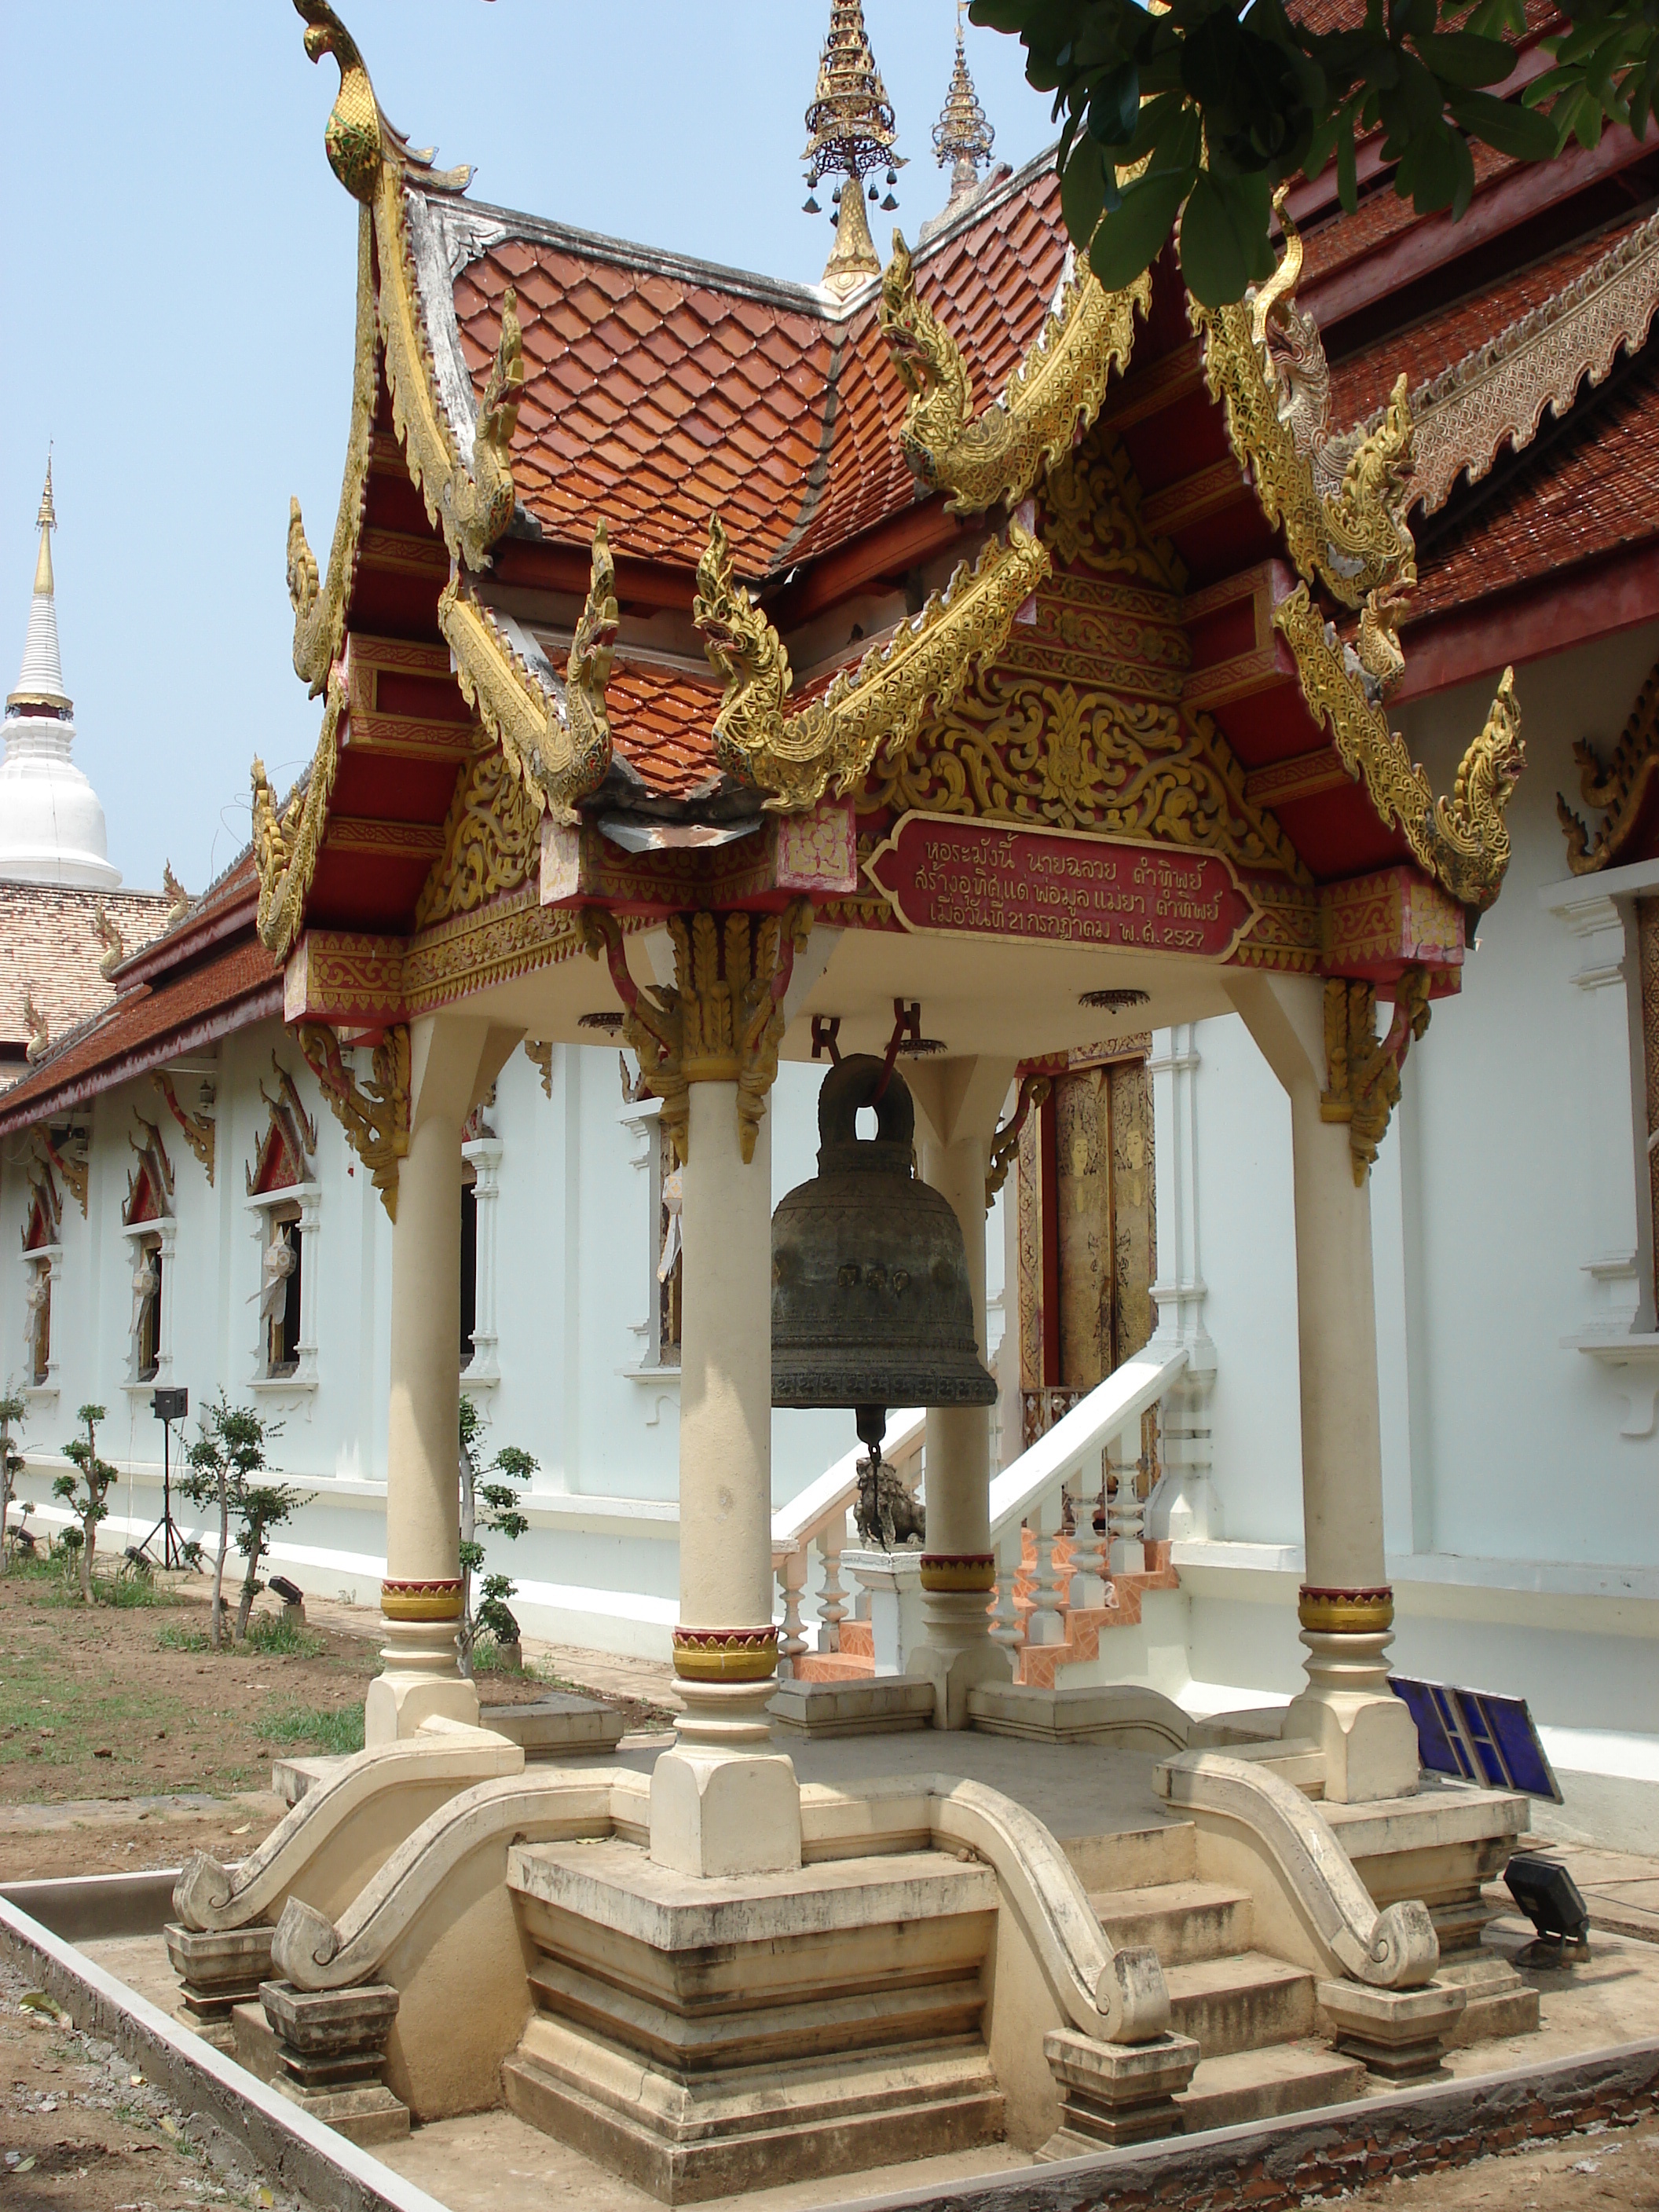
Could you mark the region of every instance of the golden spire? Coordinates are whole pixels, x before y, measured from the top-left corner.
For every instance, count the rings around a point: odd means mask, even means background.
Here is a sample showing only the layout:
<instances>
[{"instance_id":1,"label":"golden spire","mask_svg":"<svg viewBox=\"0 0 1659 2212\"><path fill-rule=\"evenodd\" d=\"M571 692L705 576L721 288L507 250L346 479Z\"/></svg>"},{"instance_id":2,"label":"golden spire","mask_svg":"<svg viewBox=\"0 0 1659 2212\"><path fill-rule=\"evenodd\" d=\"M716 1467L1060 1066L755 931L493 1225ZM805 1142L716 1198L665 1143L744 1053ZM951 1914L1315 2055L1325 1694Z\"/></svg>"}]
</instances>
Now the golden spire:
<instances>
[{"instance_id":1,"label":"golden spire","mask_svg":"<svg viewBox=\"0 0 1659 2212\"><path fill-rule=\"evenodd\" d=\"M944 109L931 134L939 167L951 166L951 191L947 213L977 186L981 167L989 161L995 136L980 102L966 64L962 21L966 0L958 0L955 64Z\"/></svg>"},{"instance_id":2,"label":"golden spire","mask_svg":"<svg viewBox=\"0 0 1659 2212\"><path fill-rule=\"evenodd\" d=\"M57 526L52 496L52 460L49 453L41 502L37 517L37 526L40 532L33 590L36 594L52 595L55 591L50 546L50 533Z\"/></svg>"},{"instance_id":3,"label":"golden spire","mask_svg":"<svg viewBox=\"0 0 1659 2212\"><path fill-rule=\"evenodd\" d=\"M829 34L821 54L814 98L805 116L809 138L802 159L809 164L807 212L819 211L811 191L827 174L840 173L842 181L835 197L840 210L836 243L824 273L824 284L844 296L880 270L863 205L866 173L885 166L890 190L883 204L890 210L897 207L890 189L904 161L891 152L896 135L894 113L872 50L863 19L861 0L833 0Z\"/></svg>"}]
</instances>

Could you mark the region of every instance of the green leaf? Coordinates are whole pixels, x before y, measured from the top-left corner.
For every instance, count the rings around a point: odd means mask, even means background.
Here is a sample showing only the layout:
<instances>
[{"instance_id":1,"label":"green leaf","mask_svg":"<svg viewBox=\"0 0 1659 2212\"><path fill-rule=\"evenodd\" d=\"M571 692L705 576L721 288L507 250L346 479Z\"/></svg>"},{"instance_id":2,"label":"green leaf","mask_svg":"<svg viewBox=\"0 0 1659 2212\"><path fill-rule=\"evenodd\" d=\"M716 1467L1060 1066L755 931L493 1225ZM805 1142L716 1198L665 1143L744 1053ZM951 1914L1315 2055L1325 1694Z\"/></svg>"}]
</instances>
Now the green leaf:
<instances>
[{"instance_id":1,"label":"green leaf","mask_svg":"<svg viewBox=\"0 0 1659 2212\"><path fill-rule=\"evenodd\" d=\"M1028 0L973 0L969 12L970 21L978 26L1017 34L1023 29L1029 9Z\"/></svg>"},{"instance_id":2,"label":"green leaf","mask_svg":"<svg viewBox=\"0 0 1659 2212\"><path fill-rule=\"evenodd\" d=\"M1266 174L1219 177L1206 169L1198 176L1182 216L1180 251L1182 272L1188 289L1203 305L1214 308L1241 299L1249 283L1270 275L1273 264L1268 235L1271 191Z\"/></svg>"},{"instance_id":3,"label":"green leaf","mask_svg":"<svg viewBox=\"0 0 1659 2212\"><path fill-rule=\"evenodd\" d=\"M1177 213L1192 184L1192 169L1148 173L1124 189L1118 210L1103 216L1088 249L1091 265L1098 281L1109 291L1120 291L1135 281L1157 256L1170 236Z\"/></svg>"},{"instance_id":4,"label":"green leaf","mask_svg":"<svg viewBox=\"0 0 1659 2212\"><path fill-rule=\"evenodd\" d=\"M1475 87L1504 82L1514 66L1514 55L1502 40L1480 36L1467 30L1437 34L1417 42L1419 53L1425 65L1445 83L1465 87Z\"/></svg>"},{"instance_id":5,"label":"green leaf","mask_svg":"<svg viewBox=\"0 0 1659 2212\"><path fill-rule=\"evenodd\" d=\"M1135 135L1140 101L1139 69L1132 60L1104 73L1093 88L1089 100L1087 129L1090 136L1102 146L1115 147L1127 144Z\"/></svg>"},{"instance_id":6,"label":"green leaf","mask_svg":"<svg viewBox=\"0 0 1659 2212\"><path fill-rule=\"evenodd\" d=\"M1509 102L1475 90L1450 95L1447 103L1452 116L1465 131L1511 158L1531 161L1550 160L1555 153L1557 133L1553 122L1539 110Z\"/></svg>"}]
</instances>

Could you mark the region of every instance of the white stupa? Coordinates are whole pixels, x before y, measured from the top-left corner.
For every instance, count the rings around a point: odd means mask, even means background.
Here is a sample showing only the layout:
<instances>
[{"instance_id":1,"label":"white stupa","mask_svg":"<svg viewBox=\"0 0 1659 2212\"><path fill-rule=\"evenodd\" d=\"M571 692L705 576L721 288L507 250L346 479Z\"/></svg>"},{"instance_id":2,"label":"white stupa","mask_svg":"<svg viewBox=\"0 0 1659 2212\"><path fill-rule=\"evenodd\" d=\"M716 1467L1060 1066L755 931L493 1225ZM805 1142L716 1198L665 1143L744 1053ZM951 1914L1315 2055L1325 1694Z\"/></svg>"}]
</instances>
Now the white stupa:
<instances>
[{"instance_id":1,"label":"white stupa","mask_svg":"<svg viewBox=\"0 0 1659 2212\"><path fill-rule=\"evenodd\" d=\"M6 700L4 763L0 765L0 879L110 890L121 883L120 872L107 861L105 812L88 780L70 757L75 734L72 702L64 689L56 619L50 535L55 526L50 460L39 515L40 546L26 644L18 683Z\"/></svg>"}]
</instances>

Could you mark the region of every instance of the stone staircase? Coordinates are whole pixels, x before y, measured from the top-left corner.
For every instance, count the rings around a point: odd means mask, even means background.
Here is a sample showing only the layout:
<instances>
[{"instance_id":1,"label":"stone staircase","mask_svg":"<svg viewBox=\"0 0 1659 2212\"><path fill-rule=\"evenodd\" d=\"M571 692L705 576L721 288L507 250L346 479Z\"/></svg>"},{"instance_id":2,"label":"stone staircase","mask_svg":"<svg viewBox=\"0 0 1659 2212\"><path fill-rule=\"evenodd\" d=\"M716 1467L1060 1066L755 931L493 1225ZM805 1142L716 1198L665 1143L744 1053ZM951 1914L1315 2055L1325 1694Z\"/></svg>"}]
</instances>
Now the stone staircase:
<instances>
[{"instance_id":1,"label":"stone staircase","mask_svg":"<svg viewBox=\"0 0 1659 2212\"><path fill-rule=\"evenodd\" d=\"M1335 2053L1318 2034L1313 1974L1255 1948L1254 1904L1249 1892L1197 1879L1195 1828L1190 1821L1076 1841L1066 1846L1102 1926L1115 1944L1149 1944L1158 1955L1171 2002L1170 2029L1198 2042L1202 2056L1189 2087L1177 2098L1189 2133L1333 2104L1362 2094L1366 2071L1359 2063Z\"/></svg>"}]
</instances>

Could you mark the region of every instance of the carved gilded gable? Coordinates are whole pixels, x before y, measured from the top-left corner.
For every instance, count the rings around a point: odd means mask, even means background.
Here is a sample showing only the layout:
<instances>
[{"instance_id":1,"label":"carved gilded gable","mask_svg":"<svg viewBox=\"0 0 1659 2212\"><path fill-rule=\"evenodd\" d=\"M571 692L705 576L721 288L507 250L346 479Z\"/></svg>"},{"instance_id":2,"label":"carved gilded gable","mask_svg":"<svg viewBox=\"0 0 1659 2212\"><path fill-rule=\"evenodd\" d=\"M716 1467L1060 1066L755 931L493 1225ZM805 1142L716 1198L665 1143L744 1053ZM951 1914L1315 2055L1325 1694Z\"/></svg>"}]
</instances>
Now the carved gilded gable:
<instances>
[{"instance_id":1,"label":"carved gilded gable","mask_svg":"<svg viewBox=\"0 0 1659 2212\"><path fill-rule=\"evenodd\" d=\"M518 889L535 870L538 861L540 809L517 779L501 751L493 747L471 759L459 772L443 833L443 848L423 887L414 915L416 929L472 910L491 896Z\"/></svg>"}]
</instances>

